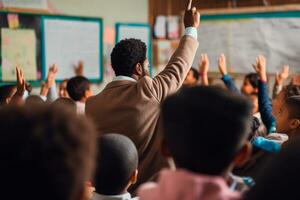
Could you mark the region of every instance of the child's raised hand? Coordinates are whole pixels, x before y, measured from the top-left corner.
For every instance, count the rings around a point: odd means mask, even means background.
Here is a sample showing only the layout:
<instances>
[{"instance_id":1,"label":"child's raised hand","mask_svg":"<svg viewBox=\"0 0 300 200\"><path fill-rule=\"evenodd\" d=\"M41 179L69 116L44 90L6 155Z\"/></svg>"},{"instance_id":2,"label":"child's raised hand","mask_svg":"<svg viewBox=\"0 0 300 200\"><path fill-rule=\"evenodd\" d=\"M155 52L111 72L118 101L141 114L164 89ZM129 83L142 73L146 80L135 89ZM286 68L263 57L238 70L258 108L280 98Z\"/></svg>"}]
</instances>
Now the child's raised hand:
<instances>
[{"instance_id":1,"label":"child's raised hand","mask_svg":"<svg viewBox=\"0 0 300 200\"><path fill-rule=\"evenodd\" d=\"M224 54L221 54L219 57L218 62L218 66L219 70L222 75L223 76L228 74L227 69L226 62L226 58Z\"/></svg>"},{"instance_id":2,"label":"child's raised hand","mask_svg":"<svg viewBox=\"0 0 300 200\"><path fill-rule=\"evenodd\" d=\"M260 78L261 81L263 82L267 82L266 64L266 60L264 56L260 55L261 56L258 56L256 60L256 64L253 64L253 67L256 72Z\"/></svg>"},{"instance_id":3,"label":"child's raised hand","mask_svg":"<svg viewBox=\"0 0 300 200\"><path fill-rule=\"evenodd\" d=\"M55 83L55 78L58 71L58 68L56 64L54 64L49 68L47 78L47 87L49 87L49 88L53 86Z\"/></svg>"},{"instance_id":4,"label":"child's raised hand","mask_svg":"<svg viewBox=\"0 0 300 200\"><path fill-rule=\"evenodd\" d=\"M278 73L277 71L276 76L276 85L282 85L285 80L289 77L289 67L288 65L284 65L281 73Z\"/></svg>"},{"instance_id":5,"label":"child's raised hand","mask_svg":"<svg viewBox=\"0 0 300 200\"><path fill-rule=\"evenodd\" d=\"M209 60L207 54L201 54L201 57L199 63L199 71L201 75L207 75L209 68Z\"/></svg>"},{"instance_id":6,"label":"child's raised hand","mask_svg":"<svg viewBox=\"0 0 300 200\"><path fill-rule=\"evenodd\" d=\"M26 90L26 82L24 77L23 70L18 66L16 66L16 70L17 86L17 90L16 94L20 96L24 96L23 95Z\"/></svg>"},{"instance_id":7,"label":"child's raised hand","mask_svg":"<svg viewBox=\"0 0 300 200\"><path fill-rule=\"evenodd\" d=\"M84 65L83 61L79 61L78 65L76 66L75 64L74 69L76 76L83 76L84 74Z\"/></svg>"}]
</instances>

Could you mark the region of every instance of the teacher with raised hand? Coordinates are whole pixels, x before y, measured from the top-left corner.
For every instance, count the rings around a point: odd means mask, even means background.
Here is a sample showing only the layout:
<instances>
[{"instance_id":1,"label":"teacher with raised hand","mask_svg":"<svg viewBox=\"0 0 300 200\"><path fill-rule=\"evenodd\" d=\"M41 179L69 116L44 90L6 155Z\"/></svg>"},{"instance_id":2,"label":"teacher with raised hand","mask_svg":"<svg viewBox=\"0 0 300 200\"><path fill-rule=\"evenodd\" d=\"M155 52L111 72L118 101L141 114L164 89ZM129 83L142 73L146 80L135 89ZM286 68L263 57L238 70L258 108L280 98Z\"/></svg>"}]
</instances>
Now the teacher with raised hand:
<instances>
[{"instance_id":1,"label":"teacher with raised hand","mask_svg":"<svg viewBox=\"0 0 300 200\"><path fill-rule=\"evenodd\" d=\"M184 17L185 33L181 39L180 44L163 71L153 78L149 77L149 62L146 56L147 49L145 43L136 39L126 39L119 42L114 48L111 54L111 64L116 76L105 88L104 90L97 95L88 99L86 106L86 113L94 122L97 128L99 135L109 133L118 133L128 136L135 144L138 150L139 156L139 175L138 182L135 187L144 182L151 180L161 168L167 167L167 162L161 154L160 149L162 127L160 120L160 103L169 95L175 92L180 88L192 65L198 45L197 36L197 29L200 24L200 15L196 8L192 6L192 0L189 0L187 4Z\"/></svg>"}]
</instances>

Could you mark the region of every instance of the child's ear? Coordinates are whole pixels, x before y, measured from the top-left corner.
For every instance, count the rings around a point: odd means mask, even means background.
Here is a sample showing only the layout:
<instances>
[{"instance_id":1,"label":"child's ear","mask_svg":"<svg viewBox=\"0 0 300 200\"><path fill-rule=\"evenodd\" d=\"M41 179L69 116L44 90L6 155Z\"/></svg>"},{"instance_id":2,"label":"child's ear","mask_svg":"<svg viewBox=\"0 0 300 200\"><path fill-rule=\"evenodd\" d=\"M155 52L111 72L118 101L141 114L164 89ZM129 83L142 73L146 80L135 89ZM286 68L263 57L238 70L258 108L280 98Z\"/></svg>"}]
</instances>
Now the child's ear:
<instances>
[{"instance_id":1,"label":"child's ear","mask_svg":"<svg viewBox=\"0 0 300 200\"><path fill-rule=\"evenodd\" d=\"M130 181L131 185L133 185L137 182L138 176L138 170L136 169L131 177Z\"/></svg>"},{"instance_id":2,"label":"child's ear","mask_svg":"<svg viewBox=\"0 0 300 200\"><path fill-rule=\"evenodd\" d=\"M236 167L240 167L244 165L250 158L252 151L252 146L250 142L248 141L247 141L240 151L239 151L234 160L234 166Z\"/></svg>"},{"instance_id":3,"label":"child's ear","mask_svg":"<svg viewBox=\"0 0 300 200\"><path fill-rule=\"evenodd\" d=\"M92 92L89 88L89 90L86 90L85 93L85 98L88 98L92 96Z\"/></svg>"},{"instance_id":4,"label":"child's ear","mask_svg":"<svg viewBox=\"0 0 300 200\"><path fill-rule=\"evenodd\" d=\"M254 89L254 93L258 94L259 90L260 89L256 88Z\"/></svg>"},{"instance_id":5,"label":"child's ear","mask_svg":"<svg viewBox=\"0 0 300 200\"><path fill-rule=\"evenodd\" d=\"M289 125L291 129L295 129L299 128L300 124L300 120L298 119L292 119L289 124Z\"/></svg>"}]
</instances>

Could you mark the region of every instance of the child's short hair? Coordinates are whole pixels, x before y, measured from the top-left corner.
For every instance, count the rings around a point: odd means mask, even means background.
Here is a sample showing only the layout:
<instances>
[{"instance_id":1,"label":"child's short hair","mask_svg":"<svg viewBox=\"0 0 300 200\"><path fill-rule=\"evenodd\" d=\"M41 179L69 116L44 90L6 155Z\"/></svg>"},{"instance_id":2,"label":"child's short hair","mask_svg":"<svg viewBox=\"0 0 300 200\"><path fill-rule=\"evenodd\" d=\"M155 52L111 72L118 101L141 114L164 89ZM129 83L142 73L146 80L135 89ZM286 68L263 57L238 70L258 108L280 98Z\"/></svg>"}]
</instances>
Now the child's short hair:
<instances>
[{"instance_id":1,"label":"child's short hair","mask_svg":"<svg viewBox=\"0 0 300 200\"><path fill-rule=\"evenodd\" d=\"M79 101L85 96L85 92L89 90L90 89L90 85L89 80L85 77L81 76L77 76L72 78L67 82L67 91L70 97L75 101Z\"/></svg>"},{"instance_id":2,"label":"child's short hair","mask_svg":"<svg viewBox=\"0 0 300 200\"><path fill-rule=\"evenodd\" d=\"M134 144L130 139L125 136L117 134L106 134L99 138L98 143L98 151L97 168L95 178L95 182L96 192L105 195L118 195L122 193L128 184L131 178L135 171L138 167L138 155L137 150Z\"/></svg>"},{"instance_id":3,"label":"child's short hair","mask_svg":"<svg viewBox=\"0 0 300 200\"><path fill-rule=\"evenodd\" d=\"M6 99L12 97L14 94L15 89L16 91L16 86L14 85L4 85L0 87L0 106L5 105L7 104Z\"/></svg>"},{"instance_id":4,"label":"child's short hair","mask_svg":"<svg viewBox=\"0 0 300 200\"><path fill-rule=\"evenodd\" d=\"M289 115L289 118L299 119L300 121L300 96L294 96L287 98L285 103L289 112L288 111Z\"/></svg>"},{"instance_id":5,"label":"child's short hair","mask_svg":"<svg viewBox=\"0 0 300 200\"><path fill-rule=\"evenodd\" d=\"M246 75L245 78L246 79L247 79L252 86L254 88L258 88L259 84L259 75L258 77L257 73L250 73Z\"/></svg>"},{"instance_id":6,"label":"child's short hair","mask_svg":"<svg viewBox=\"0 0 300 200\"><path fill-rule=\"evenodd\" d=\"M295 85L292 84L285 86L283 89L285 95L285 99L286 99L293 96L299 96L300 94L300 85Z\"/></svg>"},{"instance_id":7,"label":"child's short hair","mask_svg":"<svg viewBox=\"0 0 300 200\"><path fill-rule=\"evenodd\" d=\"M244 97L236 95L222 89L215 87L197 87L191 88L184 88L179 92L167 98L162 105L162 116L164 127L164 142L171 154L176 164L180 168L184 168L193 172L211 175L220 175L227 169L242 146L248 137L250 132L250 128L251 104Z\"/></svg>"},{"instance_id":8,"label":"child's short hair","mask_svg":"<svg viewBox=\"0 0 300 200\"><path fill-rule=\"evenodd\" d=\"M192 67L191 70L193 74L193 76L198 82L199 78L199 73L196 69Z\"/></svg>"},{"instance_id":9,"label":"child's short hair","mask_svg":"<svg viewBox=\"0 0 300 200\"><path fill-rule=\"evenodd\" d=\"M77 111L77 107L76 104L72 99L64 97L61 97L57 99L52 103L53 108L54 107L60 109L65 109L70 111L74 113L78 112Z\"/></svg>"},{"instance_id":10,"label":"child's short hair","mask_svg":"<svg viewBox=\"0 0 300 200\"><path fill-rule=\"evenodd\" d=\"M25 106L33 107L35 106L39 106L43 104L45 104L45 102L40 96L36 95L30 95L30 96L26 98L25 102Z\"/></svg>"},{"instance_id":11,"label":"child's short hair","mask_svg":"<svg viewBox=\"0 0 300 200\"><path fill-rule=\"evenodd\" d=\"M0 178L1 198L14 200L25 199L40 200L38 199L51 200L73 200L77 198L83 193L84 187L84 182L90 179L94 169L95 146L95 132L94 128L85 118L74 115L61 109L51 109L47 106L40 107L33 110L26 107L11 107L9 106L0 110L0 125L1 129L0 144Z\"/></svg>"}]
</instances>

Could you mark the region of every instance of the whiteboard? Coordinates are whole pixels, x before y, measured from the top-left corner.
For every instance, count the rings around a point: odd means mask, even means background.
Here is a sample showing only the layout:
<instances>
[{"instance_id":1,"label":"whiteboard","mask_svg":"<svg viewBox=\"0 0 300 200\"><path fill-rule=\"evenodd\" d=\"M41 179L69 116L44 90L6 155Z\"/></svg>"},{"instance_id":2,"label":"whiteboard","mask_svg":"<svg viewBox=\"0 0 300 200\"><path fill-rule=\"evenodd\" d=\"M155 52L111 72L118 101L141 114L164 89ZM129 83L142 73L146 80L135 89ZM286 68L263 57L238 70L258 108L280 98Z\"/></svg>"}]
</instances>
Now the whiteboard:
<instances>
[{"instance_id":1,"label":"whiteboard","mask_svg":"<svg viewBox=\"0 0 300 200\"><path fill-rule=\"evenodd\" d=\"M116 34L116 41L119 42L124 39L131 39L129 38L139 39L146 44L147 48L147 56L151 67L150 68L150 74L152 74L152 35L150 25L146 24L127 24L117 23L116 28L117 29Z\"/></svg>"},{"instance_id":2,"label":"whiteboard","mask_svg":"<svg viewBox=\"0 0 300 200\"><path fill-rule=\"evenodd\" d=\"M74 67L82 60L84 64L84 76L91 80L102 80L102 23L101 19L97 20L83 20L75 18L65 18L45 17L42 19L43 33L43 67L44 69L43 78L46 78L46 73L52 64L58 64L58 69L57 80L67 79L75 76Z\"/></svg>"},{"instance_id":3,"label":"whiteboard","mask_svg":"<svg viewBox=\"0 0 300 200\"><path fill-rule=\"evenodd\" d=\"M200 54L207 53L210 59L211 67L211 71L218 71L217 62L218 56L223 52L227 58L227 65L229 66L230 72L241 73L246 73L253 72L252 64L254 64L256 57L260 54L264 55L267 60L267 68L269 73L274 73L281 70L283 65L286 64L290 65L292 73L300 72L300 40L298 39L300 34L300 19L297 15L299 14L291 16L277 15L271 13L266 16L263 14L254 14L243 18L243 15L239 16L234 16L210 17L213 19L204 19L202 22L198 32L199 47L193 65L195 66L199 63Z\"/></svg>"}]
</instances>

